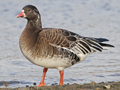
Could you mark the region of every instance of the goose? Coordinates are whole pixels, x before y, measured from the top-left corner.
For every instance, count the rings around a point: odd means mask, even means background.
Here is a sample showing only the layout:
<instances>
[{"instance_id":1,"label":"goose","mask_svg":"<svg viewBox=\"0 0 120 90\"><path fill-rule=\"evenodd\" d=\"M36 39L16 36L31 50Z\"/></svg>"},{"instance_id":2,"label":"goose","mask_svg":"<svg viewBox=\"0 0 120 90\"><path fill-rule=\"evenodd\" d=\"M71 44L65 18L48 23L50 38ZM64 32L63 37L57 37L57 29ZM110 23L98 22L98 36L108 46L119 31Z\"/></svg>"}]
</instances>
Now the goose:
<instances>
[{"instance_id":1,"label":"goose","mask_svg":"<svg viewBox=\"0 0 120 90\"><path fill-rule=\"evenodd\" d=\"M60 80L59 85L64 85L63 81L64 73L64 69L73 65L81 62L86 59L87 56L97 51L103 52L101 51L107 49L110 47L114 47L115 46L108 44L102 42L109 41L108 39L102 38L85 37L70 31L64 29L54 28L42 28L41 17L41 16L37 8L33 5L27 5L22 8L22 12L16 16L19 18L19 17L27 19L27 24L20 37L19 41L20 49L23 54L26 58L27 59L34 64L40 66L44 68L42 78L40 84L36 87L44 86L46 85L44 81L46 73L49 67L50 68L54 68L59 70L60 76Z\"/></svg>"}]
</instances>

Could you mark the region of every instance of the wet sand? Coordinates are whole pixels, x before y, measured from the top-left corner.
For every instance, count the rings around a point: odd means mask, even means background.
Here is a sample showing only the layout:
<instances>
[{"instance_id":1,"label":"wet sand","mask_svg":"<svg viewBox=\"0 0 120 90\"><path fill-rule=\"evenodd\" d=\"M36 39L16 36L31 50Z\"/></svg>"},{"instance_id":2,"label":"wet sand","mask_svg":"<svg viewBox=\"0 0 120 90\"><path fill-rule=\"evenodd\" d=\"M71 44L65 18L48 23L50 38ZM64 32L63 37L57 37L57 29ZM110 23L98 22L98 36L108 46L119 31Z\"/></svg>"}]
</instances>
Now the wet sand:
<instances>
[{"instance_id":1,"label":"wet sand","mask_svg":"<svg viewBox=\"0 0 120 90\"><path fill-rule=\"evenodd\" d=\"M103 83L105 82L98 83L93 82L89 83L86 83L82 85L80 84L75 83L70 85L68 84L62 86L58 85L51 84L53 85L49 86L44 86L37 88L39 87L33 86L29 86L31 87L27 86L25 87L11 88L7 88L7 86L9 84L5 83L5 85L6 87L0 88L0 90L108 90L106 89L113 90L120 90L120 81L118 82L117 82L112 81L112 82Z\"/></svg>"}]
</instances>

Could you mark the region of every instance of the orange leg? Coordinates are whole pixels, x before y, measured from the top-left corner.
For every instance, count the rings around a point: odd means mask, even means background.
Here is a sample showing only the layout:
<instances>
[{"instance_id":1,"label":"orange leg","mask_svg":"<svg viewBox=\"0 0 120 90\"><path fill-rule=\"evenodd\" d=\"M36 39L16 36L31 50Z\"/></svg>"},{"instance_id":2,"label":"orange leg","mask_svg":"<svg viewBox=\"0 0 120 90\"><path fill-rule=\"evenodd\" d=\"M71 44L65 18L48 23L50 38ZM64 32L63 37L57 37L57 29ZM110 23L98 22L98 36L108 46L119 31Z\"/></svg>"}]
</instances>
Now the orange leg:
<instances>
[{"instance_id":1,"label":"orange leg","mask_svg":"<svg viewBox=\"0 0 120 90\"><path fill-rule=\"evenodd\" d=\"M46 85L44 82L45 76L48 69L49 68L44 68L43 70L43 74L40 84L36 87L38 87Z\"/></svg>"},{"instance_id":2,"label":"orange leg","mask_svg":"<svg viewBox=\"0 0 120 90\"><path fill-rule=\"evenodd\" d=\"M64 85L63 82L64 71L59 71L60 75L60 80L59 85Z\"/></svg>"}]
</instances>

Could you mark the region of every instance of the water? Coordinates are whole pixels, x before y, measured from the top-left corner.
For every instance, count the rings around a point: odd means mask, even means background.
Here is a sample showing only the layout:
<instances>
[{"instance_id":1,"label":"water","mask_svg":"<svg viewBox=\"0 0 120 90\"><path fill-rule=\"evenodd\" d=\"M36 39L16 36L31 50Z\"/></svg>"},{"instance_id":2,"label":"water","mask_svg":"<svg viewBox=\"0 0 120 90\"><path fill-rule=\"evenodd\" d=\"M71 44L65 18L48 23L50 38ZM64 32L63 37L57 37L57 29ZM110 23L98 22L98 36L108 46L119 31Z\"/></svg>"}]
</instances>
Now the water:
<instances>
[{"instance_id":1,"label":"water","mask_svg":"<svg viewBox=\"0 0 120 90\"><path fill-rule=\"evenodd\" d=\"M41 79L42 73L43 68L35 65L31 63L27 60L24 57L21 53L19 47L19 38L21 33L26 25L27 20L23 19L19 19L15 16L20 13L23 6L30 4L32 4L36 6L40 12L42 17L42 21L43 27L61 28L76 32L77 33L84 36L97 37L102 37L107 38L111 41L109 43L114 45L116 47L102 52L97 52L91 55L84 61L80 63L66 69L65 68L64 82L65 84L70 83L70 84L75 83L83 84L84 83L88 83L93 81L97 82L118 81L120 80L120 38L119 40L120 34L120 1L118 0L70 0L66 2L63 0L18 0L20 1L14 0L5 0L1 2L0 3L0 52L0 82L8 83L10 88L11 87L24 87L27 85L33 85L34 81L38 85ZM59 74L58 70L54 69L49 69L47 73L45 81L47 85L50 85L54 83L59 83ZM4 87L4 84L0 84L0 87Z\"/></svg>"}]
</instances>

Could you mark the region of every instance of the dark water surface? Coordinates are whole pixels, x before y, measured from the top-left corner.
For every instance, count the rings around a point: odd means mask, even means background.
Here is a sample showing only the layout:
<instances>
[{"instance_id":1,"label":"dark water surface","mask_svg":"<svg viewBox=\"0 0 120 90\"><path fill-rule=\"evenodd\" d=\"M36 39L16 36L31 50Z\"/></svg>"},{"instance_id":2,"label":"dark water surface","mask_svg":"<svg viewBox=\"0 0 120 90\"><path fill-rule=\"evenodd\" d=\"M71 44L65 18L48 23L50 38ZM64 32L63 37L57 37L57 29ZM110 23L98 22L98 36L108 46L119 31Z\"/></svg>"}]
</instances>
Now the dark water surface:
<instances>
[{"instance_id":1,"label":"dark water surface","mask_svg":"<svg viewBox=\"0 0 120 90\"><path fill-rule=\"evenodd\" d=\"M71 83L69 84L76 83L82 84L94 81L96 82L119 81L120 79L120 1L118 0L71 0L67 1L63 0L3 0L5 1L0 1L0 87L4 87L4 83L8 83L10 88L11 87L24 87L27 85L32 85L35 81L38 85L41 79L43 68L35 65L31 63L27 60L24 57L21 53L19 47L19 38L21 33L26 25L27 20L23 19L19 19L15 16L20 13L23 6L30 4L32 4L36 6L40 12L42 17L42 21L43 27L61 28L76 32L77 33L84 36L97 37L102 37L107 38L111 41L109 43L113 44L116 47L102 52L97 52L91 55L84 61L80 63L66 69L65 68L64 84ZM54 69L49 69L47 73L45 81L47 85L50 85L54 83L59 83L59 74L58 70ZM1 83L4 81L2 85Z\"/></svg>"}]
</instances>

